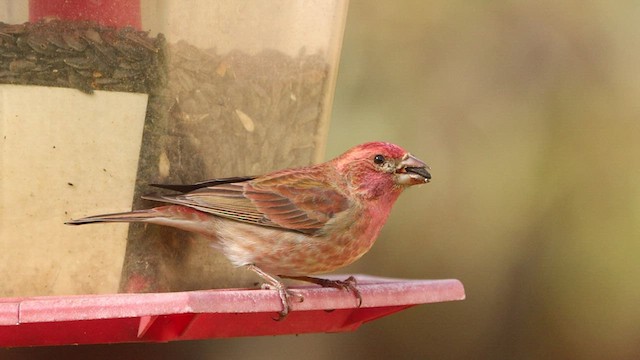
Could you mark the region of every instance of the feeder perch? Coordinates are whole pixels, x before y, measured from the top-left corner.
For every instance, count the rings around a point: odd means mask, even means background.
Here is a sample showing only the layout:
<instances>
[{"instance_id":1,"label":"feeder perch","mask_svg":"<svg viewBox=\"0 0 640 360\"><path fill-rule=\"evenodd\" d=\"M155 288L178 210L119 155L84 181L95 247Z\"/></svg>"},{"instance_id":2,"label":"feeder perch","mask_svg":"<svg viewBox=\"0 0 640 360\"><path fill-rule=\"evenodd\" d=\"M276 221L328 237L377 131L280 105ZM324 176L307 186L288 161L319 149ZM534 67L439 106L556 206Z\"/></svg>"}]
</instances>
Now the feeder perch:
<instances>
[{"instance_id":1,"label":"feeder perch","mask_svg":"<svg viewBox=\"0 0 640 360\"><path fill-rule=\"evenodd\" d=\"M223 289L168 293L97 295L86 295L59 297L8 298L0 299L0 346L4 347L137 342L161 342L230 337L352 331L364 323L421 304L461 300L465 297L464 288L458 280L405 280L356 275L363 302L358 309L353 294L341 290L308 286L292 288L305 297L302 303L294 303L288 317L281 321L274 320L282 304L273 290ZM334 276L335 280L349 275Z\"/></svg>"}]
</instances>

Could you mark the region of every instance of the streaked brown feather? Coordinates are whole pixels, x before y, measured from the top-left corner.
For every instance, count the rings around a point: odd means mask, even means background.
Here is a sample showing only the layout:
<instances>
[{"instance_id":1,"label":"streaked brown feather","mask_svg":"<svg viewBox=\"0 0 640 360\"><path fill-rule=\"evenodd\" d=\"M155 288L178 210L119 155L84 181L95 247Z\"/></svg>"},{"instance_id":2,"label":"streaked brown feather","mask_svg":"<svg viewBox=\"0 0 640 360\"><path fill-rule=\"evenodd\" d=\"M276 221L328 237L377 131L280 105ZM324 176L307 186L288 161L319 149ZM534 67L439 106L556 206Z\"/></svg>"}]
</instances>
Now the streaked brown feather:
<instances>
[{"instance_id":1,"label":"streaked brown feather","mask_svg":"<svg viewBox=\"0 0 640 360\"><path fill-rule=\"evenodd\" d=\"M246 181L231 183L224 181L210 180L199 184L208 183L214 186L200 187L187 193L175 195L147 195L146 199L165 202L187 206L211 214L247 223L290 230L312 235L319 231L334 215L349 208L349 200L331 184L320 180L307 170L299 169L289 170ZM186 184L185 189L190 187Z\"/></svg>"}]
</instances>

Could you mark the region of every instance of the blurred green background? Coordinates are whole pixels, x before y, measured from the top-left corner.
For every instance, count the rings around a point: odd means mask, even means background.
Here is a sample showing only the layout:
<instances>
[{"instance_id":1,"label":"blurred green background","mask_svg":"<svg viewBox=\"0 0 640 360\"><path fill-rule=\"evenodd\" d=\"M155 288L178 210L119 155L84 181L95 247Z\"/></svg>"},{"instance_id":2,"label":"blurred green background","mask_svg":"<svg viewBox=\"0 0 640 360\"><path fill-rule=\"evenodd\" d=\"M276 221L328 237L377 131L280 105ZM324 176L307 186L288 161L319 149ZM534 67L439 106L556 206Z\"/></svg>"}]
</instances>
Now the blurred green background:
<instances>
[{"instance_id":1,"label":"blurred green background","mask_svg":"<svg viewBox=\"0 0 640 360\"><path fill-rule=\"evenodd\" d=\"M108 345L61 348L2 350L2 358L135 358L351 359L636 359L640 358L640 52L640 3L632 1L505 1L412 0L381 2L351 0L326 158L333 157L352 145L371 140L385 140L400 144L432 166L433 182L402 195L376 245L363 259L343 271L402 278L458 278L466 285L467 301L422 306L367 324L354 333L252 338L158 344Z\"/></svg>"}]
</instances>

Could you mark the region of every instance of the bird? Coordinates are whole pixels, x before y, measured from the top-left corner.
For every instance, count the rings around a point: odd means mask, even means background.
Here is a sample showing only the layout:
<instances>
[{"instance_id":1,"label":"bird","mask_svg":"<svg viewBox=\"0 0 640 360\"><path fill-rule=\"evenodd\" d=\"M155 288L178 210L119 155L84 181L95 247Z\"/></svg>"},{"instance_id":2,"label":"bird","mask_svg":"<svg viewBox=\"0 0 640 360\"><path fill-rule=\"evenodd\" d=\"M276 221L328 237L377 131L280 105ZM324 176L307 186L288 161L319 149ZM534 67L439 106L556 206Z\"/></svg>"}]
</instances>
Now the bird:
<instances>
[{"instance_id":1,"label":"bird","mask_svg":"<svg viewBox=\"0 0 640 360\"><path fill-rule=\"evenodd\" d=\"M295 279L354 292L360 307L362 299L353 276L343 280L331 280L310 276L329 272L352 263L361 257L372 247L400 194L409 187L431 182L430 167L398 145L377 141L355 146L332 160L315 165L281 170L259 176L246 176L214 179L186 185L164 184L148 184L154 187L171 191L175 194L153 194L142 196L146 199L167 204L154 208L91 216L68 221L68 225L114 222L136 222L168 226L203 235L210 239L212 247L220 251L233 265L251 270L265 281L268 288L276 290L282 304L277 320L282 320L289 314L293 298L303 299L300 295L289 290L281 279Z\"/></svg>"}]
</instances>

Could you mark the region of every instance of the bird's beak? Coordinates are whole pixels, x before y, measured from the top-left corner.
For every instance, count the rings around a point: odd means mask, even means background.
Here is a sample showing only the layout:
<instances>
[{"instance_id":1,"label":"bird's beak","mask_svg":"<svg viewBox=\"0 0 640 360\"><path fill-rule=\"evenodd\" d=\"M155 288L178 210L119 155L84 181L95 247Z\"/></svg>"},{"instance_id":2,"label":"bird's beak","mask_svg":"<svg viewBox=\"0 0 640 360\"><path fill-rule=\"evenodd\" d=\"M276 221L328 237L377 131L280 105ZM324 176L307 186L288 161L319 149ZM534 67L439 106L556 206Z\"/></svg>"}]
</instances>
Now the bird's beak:
<instances>
[{"instance_id":1,"label":"bird's beak","mask_svg":"<svg viewBox=\"0 0 640 360\"><path fill-rule=\"evenodd\" d=\"M396 168L397 180L398 184L410 186L412 185L428 183L431 179L431 174L429 173L430 167L420 160L407 152Z\"/></svg>"}]
</instances>

